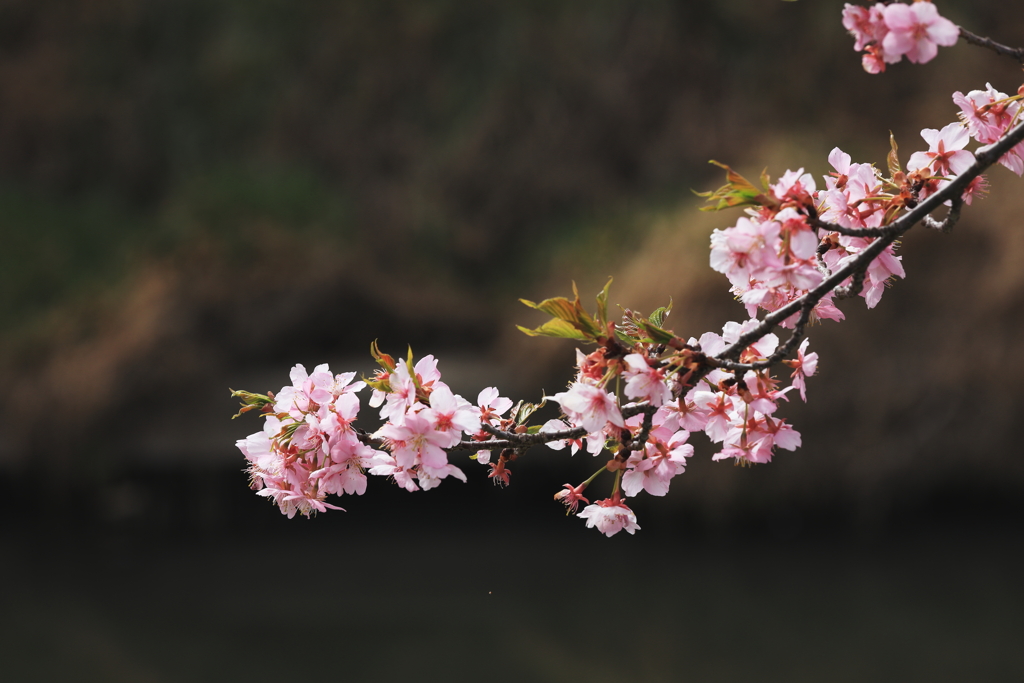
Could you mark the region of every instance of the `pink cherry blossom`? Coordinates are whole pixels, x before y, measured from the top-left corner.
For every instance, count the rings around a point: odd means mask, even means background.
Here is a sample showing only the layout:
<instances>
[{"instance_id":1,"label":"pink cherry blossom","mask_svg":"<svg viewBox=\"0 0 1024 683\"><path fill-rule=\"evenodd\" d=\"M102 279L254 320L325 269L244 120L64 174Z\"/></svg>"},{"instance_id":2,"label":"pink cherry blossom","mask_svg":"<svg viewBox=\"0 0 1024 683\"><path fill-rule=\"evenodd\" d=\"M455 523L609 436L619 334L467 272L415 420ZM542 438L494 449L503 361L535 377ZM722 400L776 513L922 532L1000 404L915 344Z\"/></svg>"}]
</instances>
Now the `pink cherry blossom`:
<instances>
[{"instance_id":1,"label":"pink cherry blossom","mask_svg":"<svg viewBox=\"0 0 1024 683\"><path fill-rule=\"evenodd\" d=\"M465 483L467 478L464 472L454 465L450 464L446 464L441 467L434 467L424 464L417 471L417 480L422 490L426 491L437 487L443 479L451 476Z\"/></svg>"},{"instance_id":2,"label":"pink cherry blossom","mask_svg":"<svg viewBox=\"0 0 1024 683\"><path fill-rule=\"evenodd\" d=\"M623 360L626 366L624 374L627 380L624 390L627 397L639 400L646 400L652 405L658 407L673 396L671 389L665 382L664 373L661 369L650 366L645 358L639 354L628 354Z\"/></svg>"},{"instance_id":3,"label":"pink cherry blossom","mask_svg":"<svg viewBox=\"0 0 1024 683\"><path fill-rule=\"evenodd\" d=\"M709 416L709 409L705 406L698 406L694 398L697 389L690 391L686 397L682 397L666 403L656 413L655 420L660 418L671 430L684 429L691 432L704 430Z\"/></svg>"},{"instance_id":4,"label":"pink cherry blossom","mask_svg":"<svg viewBox=\"0 0 1024 683\"><path fill-rule=\"evenodd\" d=\"M573 384L569 391L556 394L553 399L561 405L563 411L573 424L583 427L589 433L601 432L608 423L620 427L625 426L621 413L613 395L596 386L578 382Z\"/></svg>"},{"instance_id":5,"label":"pink cherry blossom","mask_svg":"<svg viewBox=\"0 0 1024 683\"><path fill-rule=\"evenodd\" d=\"M480 391L477 404L480 410L480 421L493 425L493 421L501 417L514 404L511 400L505 397L500 397L498 388L493 387L489 387Z\"/></svg>"},{"instance_id":6,"label":"pink cherry blossom","mask_svg":"<svg viewBox=\"0 0 1024 683\"><path fill-rule=\"evenodd\" d=\"M795 201L802 204L811 198L817 189L812 174L803 172L803 167L795 171L787 170L771 188L772 194L781 201Z\"/></svg>"},{"instance_id":7,"label":"pink cherry blossom","mask_svg":"<svg viewBox=\"0 0 1024 683\"><path fill-rule=\"evenodd\" d=\"M418 413L411 413L406 415L402 424L387 423L377 432L380 436L391 441L393 445L392 452L399 466L409 470L420 463L435 468L444 468L447 464L447 453L443 450L450 442L450 436L436 431L428 418Z\"/></svg>"},{"instance_id":8,"label":"pink cherry blossom","mask_svg":"<svg viewBox=\"0 0 1024 683\"><path fill-rule=\"evenodd\" d=\"M785 398L785 396L793 387L789 387L780 390L776 388L778 383L765 375L756 373L749 370L744 376L744 382L748 392L743 397L744 402L748 405L750 410L766 414L773 414L778 408L778 400Z\"/></svg>"},{"instance_id":9,"label":"pink cherry blossom","mask_svg":"<svg viewBox=\"0 0 1024 683\"><path fill-rule=\"evenodd\" d=\"M240 440L235 444L255 468L262 471L271 472L279 470L281 463L281 457L274 447L274 440L282 430L281 420L270 414L265 421L263 430L249 436L245 440Z\"/></svg>"},{"instance_id":10,"label":"pink cherry blossom","mask_svg":"<svg viewBox=\"0 0 1024 683\"><path fill-rule=\"evenodd\" d=\"M307 517L319 512L325 512L330 509L345 511L343 508L324 502L325 492L318 490L315 485L311 487L303 486L304 487L289 486L283 482L275 482L257 493L259 495L271 498L278 506L285 515L291 518L297 513Z\"/></svg>"},{"instance_id":11,"label":"pink cherry blossom","mask_svg":"<svg viewBox=\"0 0 1024 683\"><path fill-rule=\"evenodd\" d=\"M757 448L759 440L755 438L751 438L746 429L745 423L733 427L723 441L723 449L711 457L715 462L731 459L742 465L770 463L772 451Z\"/></svg>"},{"instance_id":12,"label":"pink cherry blossom","mask_svg":"<svg viewBox=\"0 0 1024 683\"><path fill-rule=\"evenodd\" d=\"M979 175L972 180L965 189L961 199L969 206L972 204L974 197L983 197L987 195L988 191L988 182L984 175ZM1022 171L1024 171L1024 164L1022 164Z\"/></svg>"},{"instance_id":13,"label":"pink cherry blossom","mask_svg":"<svg viewBox=\"0 0 1024 683\"><path fill-rule=\"evenodd\" d=\"M801 435L790 425L786 423L784 419L774 418L766 415L758 419L757 430L762 436L757 445L758 450L767 451L767 461L771 460L771 451L775 445L791 452L801 446Z\"/></svg>"},{"instance_id":14,"label":"pink cherry blossom","mask_svg":"<svg viewBox=\"0 0 1024 683\"><path fill-rule=\"evenodd\" d=\"M724 439L736 415L733 399L725 393L715 393L707 391L697 391L694 395L694 403L708 414L704 430L711 442L719 442Z\"/></svg>"},{"instance_id":15,"label":"pink cherry blossom","mask_svg":"<svg viewBox=\"0 0 1024 683\"><path fill-rule=\"evenodd\" d=\"M911 6L900 3L889 4L884 10L884 21L889 30L882 41L882 46L889 62L889 56L896 57L904 55L913 63L925 63L937 56L937 45L953 46L959 38L959 30L955 24L939 15L935 5L930 2L914 2Z\"/></svg>"},{"instance_id":16,"label":"pink cherry blossom","mask_svg":"<svg viewBox=\"0 0 1024 683\"><path fill-rule=\"evenodd\" d=\"M950 123L941 130L925 129L920 133L930 147L928 152L916 152L911 155L907 166L910 172L928 168L937 176L953 176L961 174L969 168L974 161L974 154L963 149L970 140L967 128L959 123Z\"/></svg>"},{"instance_id":17,"label":"pink cherry blossom","mask_svg":"<svg viewBox=\"0 0 1024 683\"><path fill-rule=\"evenodd\" d=\"M417 401L417 391L416 382L410 374L406 363L400 361L394 372L390 373L389 380L391 391L385 395L385 405L380 411L380 419L398 423L403 420L406 413Z\"/></svg>"},{"instance_id":18,"label":"pink cherry blossom","mask_svg":"<svg viewBox=\"0 0 1024 683\"><path fill-rule=\"evenodd\" d=\"M741 217L735 226L724 230L715 230L711 237L711 253L710 264L713 270L725 274L733 285L739 287L747 286L751 278L756 278L767 267L783 265L778 255L780 225L774 221L754 221L746 217Z\"/></svg>"},{"instance_id":19,"label":"pink cherry blossom","mask_svg":"<svg viewBox=\"0 0 1024 683\"><path fill-rule=\"evenodd\" d=\"M622 477L622 490L628 496L634 497L642 490L646 490L650 495L663 496L667 494L672 477L685 472L686 459L693 455L693 445L686 443L690 433L682 429L674 434L666 444L656 439L647 442L644 451L634 452L625 463L629 469Z\"/></svg>"},{"instance_id":20,"label":"pink cherry blossom","mask_svg":"<svg viewBox=\"0 0 1024 683\"><path fill-rule=\"evenodd\" d=\"M500 458L496 463L490 463L491 471L487 476L496 485L500 487L507 487L510 483L511 470L506 467L506 462L505 458Z\"/></svg>"},{"instance_id":21,"label":"pink cherry blossom","mask_svg":"<svg viewBox=\"0 0 1024 683\"><path fill-rule=\"evenodd\" d=\"M869 44L881 42L889 30L885 23L883 14L884 6L880 3L869 9L847 3L844 8L842 15L843 26L856 38L855 50L860 51L865 49Z\"/></svg>"},{"instance_id":22,"label":"pink cherry blossom","mask_svg":"<svg viewBox=\"0 0 1024 683\"><path fill-rule=\"evenodd\" d=\"M453 447L461 441L463 432L470 434L474 434L480 430L479 408L473 406L459 396L453 394L449 388L442 383L435 387L429 396L430 408L423 410L420 414L431 422L433 429L438 433L448 436L448 442L444 447Z\"/></svg>"},{"instance_id":23,"label":"pink cherry blossom","mask_svg":"<svg viewBox=\"0 0 1024 683\"><path fill-rule=\"evenodd\" d=\"M413 475L409 470L398 465L397 460L392 456L382 452L378 452L372 460L372 466L369 470L370 474L377 476L391 476L397 484L408 491L412 492L420 490Z\"/></svg>"},{"instance_id":24,"label":"pink cherry blossom","mask_svg":"<svg viewBox=\"0 0 1024 683\"><path fill-rule=\"evenodd\" d=\"M965 96L959 91L953 93L952 100L962 109L959 115L973 138L981 144L990 144L997 141L1010 127L1015 119L1020 107L1019 101L1010 100L1007 94L997 91L990 83L986 83L986 90L972 90Z\"/></svg>"},{"instance_id":25,"label":"pink cherry blossom","mask_svg":"<svg viewBox=\"0 0 1024 683\"><path fill-rule=\"evenodd\" d=\"M418 361L413 368L413 372L420 386L430 389L434 383L440 380L441 375L437 368L437 359L432 355L427 355Z\"/></svg>"},{"instance_id":26,"label":"pink cherry blossom","mask_svg":"<svg viewBox=\"0 0 1024 683\"><path fill-rule=\"evenodd\" d=\"M603 449L605 440L601 431L579 438L549 441L545 445L553 450L562 450L568 446L572 455L584 448L583 442L585 437L586 441L585 450L592 455L598 455ZM563 432L573 428L558 418L547 421L540 429L540 433L552 433Z\"/></svg>"},{"instance_id":27,"label":"pink cherry blossom","mask_svg":"<svg viewBox=\"0 0 1024 683\"><path fill-rule=\"evenodd\" d=\"M905 278L905 271L902 265L902 257L894 255L894 246L890 244L868 267L861 294L869 310L877 305L887 285L892 277ZM845 236L839 236L839 245L826 253L823 258L826 263L833 271L843 267L874 241L868 238Z\"/></svg>"},{"instance_id":28,"label":"pink cherry blossom","mask_svg":"<svg viewBox=\"0 0 1024 683\"><path fill-rule=\"evenodd\" d=\"M805 338L798 349L796 359L783 362L793 368L792 379L792 387L797 388L803 401L806 402L806 378L814 375L817 368L818 353L805 354L810 340Z\"/></svg>"},{"instance_id":29,"label":"pink cherry blossom","mask_svg":"<svg viewBox=\"0 0 1024 683\"><path fill-rule=\"evenodd\" d=\"M554 500L562 502L566 506L567 510L566 514L575 513L581 500L586 503L590 503L588 499L582 495L585 485L580 485L575 487L568 483L563 485L563 489L557 492L554 496Z\"/></svg>"},{"instance_id":30,"label":"pink cherry blossom","mask_svg":"<svg viewBox=\"0 0 1024 683\"><path fill-rule=\"evenodd\" d=\"M743 358L763 358L773 354L779 343L778 336L773 333L768 333L750 345L744 353ZM759 325L760 321L752 318L741 324L734 321L727 322L723 327L723 333L722 337L726 344L735 344L741 336Z\"/></svg>"},{"instance_id":31,"label":"pink cherry blossom","mask_svg":"<svg viewBox=\"0 0 1024 683\"><path fill-rule=\"evenodd\" d=\"M632 535L640 528L636 521L636 517L632 510L622 502L617 494L613 498L605 499L589 505L576 516L587 520L587 528L596 527L609 538L623 529Z\"/></svg>"},{"instance_id":32,"label":"pink cherry blossom","mask_svg":"<svg viewBox=\"0 0 1024 683\"><path fill-rule=\"evenodd\" d=\"M990 144L996 142L1011 126L1017 119L1020 109L1020 102L1009 99L1007 95L994 89L990 84L986 84L986 91L977 90L971 91L965 96L960 91L953 93L953 100L961 109L960 117L964 122L971 136L981 144ZM1024 143L1016 146L1000 158L998 162L1018 175L1024 174Z\"/></svg>"},{"instance_id":33,"label":"pink cherry blossom","mask_svg":"<svg viewBox=\"0 0 1024 683\"><path fill-rule=\"evenodd\" d=\"M813 258L819 242L815 229L807 223L806 217L792 208L785 208L776 215L776 220L782 224L781 234L789 257L801 260L805 260Z\"/></svg>"},{"instance_id":34,"label":"pink cherry blossom","mask_svg":"<svg viewBox=\"0 0 1024 683\"><path fill-rule=\"evenodd\" d=\"M856 39L855 50L865 50L861 65L870 73L880 73L885 71L886 65L898 62L905 56L913 63L923 63L929 61L937 55L937 45L950 46L958 42L959 30L954 23L940 16L933 3L917 1L910 5L901 3L875 4L871 9L846 4L843 13L843 25Z\"/></svg>"},{"instance_id":35,"label":"pink cherry blossom","mask_svg":"<svg viewBox=\"0 0 1024 683\"><path fill-rule=\"evenodd\" d=\"M867 47L862 58L862 67L867 73L876 74L884 72L886 68L885 54L880 45L875 44ZM892 61L899 61L897 59Z\"/></svg>"}]
</instances>

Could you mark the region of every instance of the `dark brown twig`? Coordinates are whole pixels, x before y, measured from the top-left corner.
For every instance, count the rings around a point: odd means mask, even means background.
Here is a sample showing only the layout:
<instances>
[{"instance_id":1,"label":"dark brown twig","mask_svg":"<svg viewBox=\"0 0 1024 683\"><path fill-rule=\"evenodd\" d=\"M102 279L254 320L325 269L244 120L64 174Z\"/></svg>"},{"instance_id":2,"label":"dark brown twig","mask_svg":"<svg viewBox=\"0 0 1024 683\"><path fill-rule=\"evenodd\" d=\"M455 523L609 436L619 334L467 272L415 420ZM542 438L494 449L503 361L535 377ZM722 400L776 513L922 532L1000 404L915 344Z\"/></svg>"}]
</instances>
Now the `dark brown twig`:
<instances>
[{"instance_id":1,"label":"dark brown twig","mask_svg":"<svg viewBox=\"0 0 1024 683\"><path fill-rule=\"evenodd\" d=\"M845 236L860 237L880 237L886 235L886 230L884 227L876 228L851 228L842 226L838 224L827 222L813 216L807 216L807 222L814 227L829 232L835 232Z\"/></svg>"},{"instance_id":2,"label":"dark brown twig","mask_svg":"<svg viewBox=\"0 0 1024 683\"><path fill-rule=\"evenodd\" d=\"M980 36L962 27L959 27L960 36L968 43L995 51L997 54L1010 57L1024 65L1024 48L1013 48L996 42L986 37Z\"/></svg>"}]
</instances>

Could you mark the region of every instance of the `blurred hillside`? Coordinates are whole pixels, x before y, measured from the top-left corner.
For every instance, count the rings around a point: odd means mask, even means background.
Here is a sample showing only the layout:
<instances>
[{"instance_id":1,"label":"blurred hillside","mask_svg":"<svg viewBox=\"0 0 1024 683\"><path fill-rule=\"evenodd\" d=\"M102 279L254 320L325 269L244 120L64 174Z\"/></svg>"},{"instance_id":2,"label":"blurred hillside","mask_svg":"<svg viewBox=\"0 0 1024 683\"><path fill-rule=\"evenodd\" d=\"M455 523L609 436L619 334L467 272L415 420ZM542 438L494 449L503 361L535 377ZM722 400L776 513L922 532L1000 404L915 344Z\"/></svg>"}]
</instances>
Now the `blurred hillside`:
<instances>
[{"instance_id":1,"label":"blurred hillside","mask_svg":"<svg viewBox=\"0 0 1024 683\"><path fill-rule=\"evenodd\" d=\"M719 185L711 157L754 175L766 165L776 177L789 166L824 174L828 150L838 144L857 160L883 162L890 128L909 156L923 127L941 127L956 115L948 93L992 84L1010 92L1020 83L1020 68L968 45L943 50L929 66L896 65L883 77L864 74L838 19L843 2L473 1L286 2L282 0L9 0L0 5L0 208L7 242L0 255L0 373L5 379L0 468L14 482L45 479L59 492L93 483L97 492L156 467L241 468L231 442L255 427L226 420L234 410L226 388L277 389L294 362L361 368L368 343L438 354L470 393L496 381L526 399L564 383L572 346L522 339L511 327L534 319L514 301L566 293L573 278L588 293L614 275L613 298L624 305L649 309L674 297L676 330L698 335L740 315L723 279L707 269L707 235L734 216L697 216L690 191ZM813 405L786 409L807 436L804 450L755 478L701 464L685 497L708 507L755 505L758 496L808 502L851 496L870 518L910 486L924 497L943 489L968 467L986 492L995 482L1016 492L1024 481L1011 428L1021 403L1013 390L1024 371L1013 351L1024 333L1018 313L1022 298L1019 181L997 170L991 199L970 211L952 236L913 235L905 251L909 280L898 283L870 316L847 303L848 323L811 331L824 370L811 389ZM994 0L941 3L945 16L1010 44L1024 44L1024 14Z\"/></svg>"}]
</instances>

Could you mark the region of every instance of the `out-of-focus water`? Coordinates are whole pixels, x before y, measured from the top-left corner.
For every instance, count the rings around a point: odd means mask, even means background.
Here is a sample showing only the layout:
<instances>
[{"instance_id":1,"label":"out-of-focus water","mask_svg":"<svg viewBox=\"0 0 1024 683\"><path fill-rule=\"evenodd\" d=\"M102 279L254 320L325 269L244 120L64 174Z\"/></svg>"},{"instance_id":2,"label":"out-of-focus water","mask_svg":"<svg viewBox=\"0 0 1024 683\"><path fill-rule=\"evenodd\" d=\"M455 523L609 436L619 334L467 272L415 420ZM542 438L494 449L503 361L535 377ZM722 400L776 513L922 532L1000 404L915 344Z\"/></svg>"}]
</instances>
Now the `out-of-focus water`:
<instances>
[{"instance_id":1,"label":"out-of-focus water","mask_svg":"<svg viewBox=\"0 0 1024 683\"><path fill-rule=\"evenodd\" d=\"M374 681L1021 681L1024 665L1019 648L1024 604L1022 534L1005 520L919 526L869 539L843 531L788 537L775 533L694 534L668 520L645 518L637 535L607 539L573 519L518 516L500 507L490 523L474 509L453 510L423 505L415 515L396 509L381 517L365 512L278 524L257 513L249 530L187 534L6 532L0 539L0 653L5 681L167 682L317 680Z\"/></svg>"}]
</instances>

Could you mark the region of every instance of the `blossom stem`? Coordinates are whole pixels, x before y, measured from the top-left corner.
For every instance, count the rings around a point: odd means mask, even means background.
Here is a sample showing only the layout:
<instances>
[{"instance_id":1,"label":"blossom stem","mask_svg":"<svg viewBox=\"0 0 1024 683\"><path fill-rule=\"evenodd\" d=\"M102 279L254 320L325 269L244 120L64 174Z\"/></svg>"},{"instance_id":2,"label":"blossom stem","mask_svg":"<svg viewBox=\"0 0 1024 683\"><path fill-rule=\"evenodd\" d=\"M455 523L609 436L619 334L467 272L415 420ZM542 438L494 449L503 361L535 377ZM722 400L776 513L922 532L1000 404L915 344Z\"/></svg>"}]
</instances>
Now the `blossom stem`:
<instances>
[{"instance_id":1,"label":"blossom stem","mask_svg":"<svg viewBox=\"0 0 1024 683\"><path fill-rule=\"evenodd\" d=\"M585 488L591 484L601 473L606 471L606 467L603 466L593 474L590 477L580 484L581 489Z\"/></svg>"},{"instance_id":2,"label":"blossom stem","mask_svg":"<svg viewBox=\"0 0 1024 683\"><path fill-rule=\"evenodd\" d=\"M618 494L623 471L621 467L615 471L615 478L612 491L611 497L614 498Z\"/></svg>"}]
</instances>

